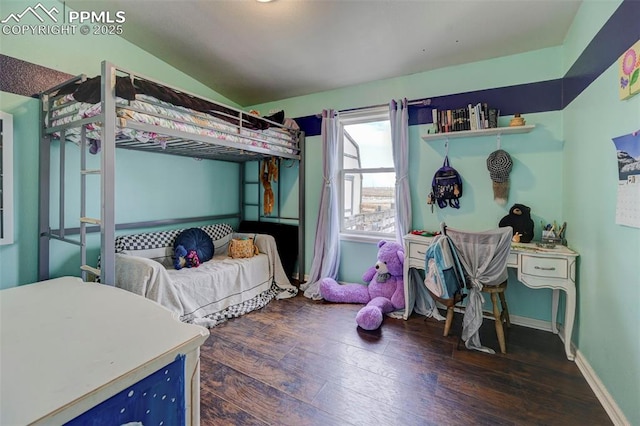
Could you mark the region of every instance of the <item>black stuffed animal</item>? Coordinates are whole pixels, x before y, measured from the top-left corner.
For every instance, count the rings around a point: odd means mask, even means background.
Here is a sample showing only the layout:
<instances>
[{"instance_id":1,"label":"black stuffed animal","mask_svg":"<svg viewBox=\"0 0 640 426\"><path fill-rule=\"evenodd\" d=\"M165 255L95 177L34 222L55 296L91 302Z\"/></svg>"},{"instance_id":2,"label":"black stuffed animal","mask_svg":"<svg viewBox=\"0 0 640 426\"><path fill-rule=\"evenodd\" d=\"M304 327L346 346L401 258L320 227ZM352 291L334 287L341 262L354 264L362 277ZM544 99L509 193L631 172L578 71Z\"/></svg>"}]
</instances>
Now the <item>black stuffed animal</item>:
<instances>
[{"instance_id":1,"label":"black stuffed animal","mask_svg":"<svg viewBox=\"0 0 640 426\"><path fill-rule=\"evenodd\" d=\"M534 224L530 214L531 209L528 206L520 204L514 204L510 209L509 214L501 219L499 223L499 227L511 226L513 229L513 235L519 234L519 242L526 243L530 242L533 238L534 232Z\"/></svg>"}]
</instances>

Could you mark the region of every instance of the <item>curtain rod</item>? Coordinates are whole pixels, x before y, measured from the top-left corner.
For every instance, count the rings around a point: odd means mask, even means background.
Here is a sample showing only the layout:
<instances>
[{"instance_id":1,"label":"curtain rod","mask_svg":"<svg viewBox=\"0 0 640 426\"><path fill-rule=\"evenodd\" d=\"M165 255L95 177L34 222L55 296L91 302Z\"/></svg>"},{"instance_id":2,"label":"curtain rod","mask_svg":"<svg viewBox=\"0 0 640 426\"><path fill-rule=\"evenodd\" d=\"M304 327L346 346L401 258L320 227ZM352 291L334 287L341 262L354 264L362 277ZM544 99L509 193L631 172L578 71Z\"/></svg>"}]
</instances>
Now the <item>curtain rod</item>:
<instances>
[{"instance_id":1,"label":"curtain rod","mask_svg":"<svg viewBox=\"0 0 640 426\"><path fill-rule=\"evenodd\" d=\"M384 104L381 104L362 107L346 109L337 111L340 113L357 111L361 110L378 108L388 106L388 102ZM431 107L431 98L425 98L423 99L418 99L410 100L406 103L409 105L421 105L425 107Z\"/></svg>"}]
</instances>

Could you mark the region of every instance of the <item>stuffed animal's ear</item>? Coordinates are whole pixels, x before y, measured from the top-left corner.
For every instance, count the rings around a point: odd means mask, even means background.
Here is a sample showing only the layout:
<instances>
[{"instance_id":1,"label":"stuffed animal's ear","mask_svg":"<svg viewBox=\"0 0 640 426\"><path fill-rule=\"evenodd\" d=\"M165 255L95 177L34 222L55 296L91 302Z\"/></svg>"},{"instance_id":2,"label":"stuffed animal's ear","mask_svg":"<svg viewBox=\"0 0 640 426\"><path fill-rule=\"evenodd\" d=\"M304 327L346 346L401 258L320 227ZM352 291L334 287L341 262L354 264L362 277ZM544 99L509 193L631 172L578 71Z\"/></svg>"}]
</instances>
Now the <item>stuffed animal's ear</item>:
<instances>
[{"instance_id":1,"label":"stuffed animal's ear","mask_svg":"<svg viewBox=\"0 0 640 426\"><path fill-rule=\"evenodd\" d=\"M405 260L405 255L404 251L398 250L397 253L398 257L403 264Z\"/></svg>"},{"instance_id":2,"label":"stuffed animal's ear","mask_svg":"<svg viewBox=\"0 0 640 426\"><path fill-rule=\"evenodd\" d=\"M378 247L379 248L380 248L388 242L385 240L381 240L380 242L379 240Z\"/></svg>"}]
</instances>

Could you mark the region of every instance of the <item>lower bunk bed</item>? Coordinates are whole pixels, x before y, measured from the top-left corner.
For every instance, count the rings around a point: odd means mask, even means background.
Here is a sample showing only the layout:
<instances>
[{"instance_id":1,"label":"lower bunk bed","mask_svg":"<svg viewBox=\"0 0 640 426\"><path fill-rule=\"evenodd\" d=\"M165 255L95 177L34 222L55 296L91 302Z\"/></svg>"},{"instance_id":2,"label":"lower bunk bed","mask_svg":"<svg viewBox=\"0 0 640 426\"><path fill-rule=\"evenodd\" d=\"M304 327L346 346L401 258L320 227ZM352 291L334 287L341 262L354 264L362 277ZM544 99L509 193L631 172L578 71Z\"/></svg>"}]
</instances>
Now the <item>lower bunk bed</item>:
<instances>
[{"instance_id":1,"label":"lower bunk bed","mask_svg":"<svg viewBox=\"0 0 640 426\"><path fill-rule=\"evenodd\" d=\"M213 244L213 258L194 267L175 268L174 245L183 233L194 229L182 229L120 236L116 238L115 286L153 300L178 315L181 321L211 327L265 306L274 299L290 298L297 294L297 288L291 284L283 268L273 236L265 234L250 234L236 233L229 224L216 224L194 228L204 231ZM236 258L229 256L229 246L237 241L244 241L252 239L259 252L247 258Z\"/></svg>"}]
</instances>

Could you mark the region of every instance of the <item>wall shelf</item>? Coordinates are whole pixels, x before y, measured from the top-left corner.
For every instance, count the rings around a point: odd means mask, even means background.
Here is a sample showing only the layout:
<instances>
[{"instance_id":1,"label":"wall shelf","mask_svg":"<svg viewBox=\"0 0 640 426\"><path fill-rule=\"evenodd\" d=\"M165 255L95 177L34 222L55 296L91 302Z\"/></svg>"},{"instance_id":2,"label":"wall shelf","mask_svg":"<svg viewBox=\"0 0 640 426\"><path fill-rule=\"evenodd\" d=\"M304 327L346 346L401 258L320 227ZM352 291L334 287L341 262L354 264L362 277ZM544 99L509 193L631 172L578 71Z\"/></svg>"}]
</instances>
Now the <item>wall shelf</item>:
<instances>
[{"instance_id":1,"label":"wall shelf","mask_svg":"<svg viewBox=\"0 0 640 426\"><path fill-rule=\"evenodd\" d=\"M443 133L427 134L421 136L424 141L437 140L453 139L475 137L483 136L500 135L524 133L531 132L535 127L535 125L523 125L525 126L503 127L475 130L460 131Z\"/></svg>"}]
</instances>

